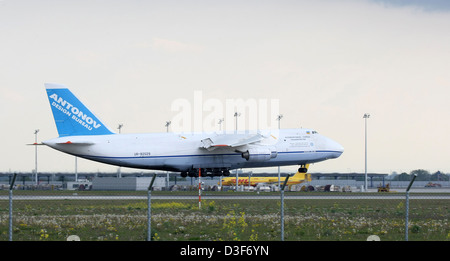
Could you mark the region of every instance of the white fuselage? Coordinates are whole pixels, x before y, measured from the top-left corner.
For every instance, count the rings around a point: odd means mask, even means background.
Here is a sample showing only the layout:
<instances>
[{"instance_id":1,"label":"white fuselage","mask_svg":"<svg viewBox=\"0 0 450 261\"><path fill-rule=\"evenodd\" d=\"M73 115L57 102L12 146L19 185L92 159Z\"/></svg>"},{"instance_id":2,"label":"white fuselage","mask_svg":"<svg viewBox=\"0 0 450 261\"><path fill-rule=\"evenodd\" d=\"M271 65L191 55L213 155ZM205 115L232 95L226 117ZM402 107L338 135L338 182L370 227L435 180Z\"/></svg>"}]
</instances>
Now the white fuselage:
<instances>
[{"instance_id":1,"label":"white fuselage","mask_svg":"<svg viewBox=\"0 0 450 261\"><path fill-rule=\"evenodd\" d=\"M244 146L238 149L229 147L218 148L207 150L201 147L201 142L204 138L211 137L211 133L186 133L180 134L170 133L124 134L73 136L68 136L57 138L43 142L45 144L57 150L76 156L100 162L119 166L144 169L164 170L185 172L195 169L203 168L208 169L229 169L297 165L302 165L339 157L343 152L343 147L336 142L310 129L283 129L266 133L262 141ZM257 157L257 153L260 148L269 148L274 154L270 157ZM250 149L254 154L251 158L247 159L243 157L243 151Z\"/></svg>"}]
</instances>

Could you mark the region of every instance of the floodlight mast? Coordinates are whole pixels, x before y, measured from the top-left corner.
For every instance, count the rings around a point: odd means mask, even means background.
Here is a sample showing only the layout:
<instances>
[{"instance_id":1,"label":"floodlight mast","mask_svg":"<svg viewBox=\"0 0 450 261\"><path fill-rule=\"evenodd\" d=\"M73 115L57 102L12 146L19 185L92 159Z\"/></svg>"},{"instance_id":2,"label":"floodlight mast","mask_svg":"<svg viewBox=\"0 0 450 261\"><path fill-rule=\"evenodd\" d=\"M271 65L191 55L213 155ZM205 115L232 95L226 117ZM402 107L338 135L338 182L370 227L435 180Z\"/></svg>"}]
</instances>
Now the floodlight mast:
<instances>
[{"instance_id":1,"label":"floodlight mast","mask_svg":"<svg viewBox=\"0 0 450 261\"><path fill-rule=\"evenodd\" d=\"M235 133L237 133L238 127L238 117L241 116L241 113L235 112L234 115L235 119L236 117L235 124Z\"/></svg>"},{"instance_id":2,"label":"floodlight mast","mask_svg":"<svg viewBox=\"0 0 450 261\"><path fill-rule=\"evenodd\" d=\"M123 124L121 123L119 123L118 128L117 128L119 132L119 134L121 134L121 130L123 126ZM118 176L119 178L123 177L121 175L121 168L119 165L118 170Z\"/></svg>"},{"instance_id":3,"label":"floodlight mast","mask_svg":"<svg viewBox=\"0 0 450 261\"><path fill-rule=\"evenodd\" d=\"M276 119L277 121L278 119L278 128L280 131L280 124L281 120L283 117L283 115L281 114L279 114ZM278 188L279 190L281 185L280 182L281 184L280 179L280 166L278 166Z\"/></svg>"},{"instance_id":4,"label":"floodlight mast","mask_svg":"<svg viewBox=\"0 0 450 261\"><path fill-rule=\"evenodd\" d=\"M280 129L280 124L281 120L283 117L283 115L281 114L277 116L276 120L278 120L278 129Z\"/></svg>"},{"instance_id":5,"label":"floodlight mast","mask_svg":"<svg viewBox=\"0 0 450 261\"><path fill-rule=\"evenodd\" d=\"M34 142L35 148L35 182L37 186L38 184L38 165L37 160L38 156L37 155L37 135L39 131L39 129L36 129L34 133L35 135L35 144Z\"/></svg>"},{"instance_id":6,"label":"floodlight mast","mask_svg":"<svg viewBox=\"0 0 450 261\"><path fill-rule=\"evenodd\" d=\"M365 113L363 117L365 120L365 171L364 186L364 190L367 191L367 120L370 116L370 114L369 113Z\"/></svg>"},{"instance_id":7,"label":"floodlight mast","mask_svg":"<svg viewBox=\"0 0 450 261\"><path fill-rule=\"evenodd\" d=\"M224 118L221 118L221 120L220 118L218 122L219 126L219 132L222 132L222 124L224 120Z\"/></svg>"},{"instance_id":8,"label":"floodlight mast","mask_svg":"<svg viewBox=\"0 0 450 261\"><path fill-rule=\"evenodd\" d=\"M235 134L237 134L238 126L238 117L241 116L241 113L238 113L237 110L234 114L235 119L236 117L235 126ZM236 167L236 178L235 187L235 191L238 191L238 170Z\"/></svg>"}]
</instances>

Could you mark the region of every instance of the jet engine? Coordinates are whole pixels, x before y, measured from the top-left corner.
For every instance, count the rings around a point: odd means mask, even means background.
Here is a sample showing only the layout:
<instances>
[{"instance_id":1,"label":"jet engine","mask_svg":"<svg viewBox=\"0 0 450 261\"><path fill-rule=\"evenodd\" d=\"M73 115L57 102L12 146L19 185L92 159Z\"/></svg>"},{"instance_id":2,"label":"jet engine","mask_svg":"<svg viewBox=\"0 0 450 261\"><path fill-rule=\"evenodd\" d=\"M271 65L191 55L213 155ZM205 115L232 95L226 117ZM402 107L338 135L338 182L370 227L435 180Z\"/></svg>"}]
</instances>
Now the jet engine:
<instances>
[{"instance_id":1,"label":"jet engine","mask_svg":"<svg viewBox=\"0 0 450 261\"><path fill-rule=\"evenodd\" d=\"M258 162L270 160L271 159L277 157L277 153L276 149L264 148L252 148L242 153L242 158L244 158L248 161Z\"/></svg>"}]
</instances>

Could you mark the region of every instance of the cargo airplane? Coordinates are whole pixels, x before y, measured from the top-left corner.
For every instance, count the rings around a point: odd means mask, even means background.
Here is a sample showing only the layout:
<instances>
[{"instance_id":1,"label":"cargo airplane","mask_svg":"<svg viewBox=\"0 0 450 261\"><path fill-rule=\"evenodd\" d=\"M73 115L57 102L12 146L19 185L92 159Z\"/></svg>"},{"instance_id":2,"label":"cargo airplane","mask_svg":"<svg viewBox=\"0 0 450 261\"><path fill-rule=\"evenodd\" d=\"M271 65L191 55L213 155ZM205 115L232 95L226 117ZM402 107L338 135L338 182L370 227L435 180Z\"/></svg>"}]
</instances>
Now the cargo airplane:
<instances>
[{"instance_id":1,"label":"cargo airplane","mask_svg":"<svg viewBox=\"0 0 450 261\"><path fill-rule=\"evenodd\" d=\"M60 84L46 83L45 86L59 137L42 142L43 144L65 153L90 160L125 167L180 172L182 177L202 175L228 176L231 169L296 165L300 165L299 172L307 173L306 164L337 158L342 154L344 149L341 145L311 129L302 129L260 130L256 132L218 133L158 133L136 134L117 134L110 129L65 86Z\"/></svg>"},{"instance_id":2,"label":"cargo airplane","mask_svg":"<svg viewBox=\"0 0 450 261\"><path fill-rule=\"evenodd\" d=\"M238 185L249 186L249 179L250 181L250 186L256 186L259 184L278 184L278 176L264 177L251 177L247 177L243 176L238 178ZM311 174L297 172L297 173L290 177L286 185L290 185L299 184L306 182L311 182ZM222 179L222 185L227 186L234 186L236 183L236 177L227 177ZM282 185L287 177L280 177L280 182Z\"/></svg>"}]
</instances>

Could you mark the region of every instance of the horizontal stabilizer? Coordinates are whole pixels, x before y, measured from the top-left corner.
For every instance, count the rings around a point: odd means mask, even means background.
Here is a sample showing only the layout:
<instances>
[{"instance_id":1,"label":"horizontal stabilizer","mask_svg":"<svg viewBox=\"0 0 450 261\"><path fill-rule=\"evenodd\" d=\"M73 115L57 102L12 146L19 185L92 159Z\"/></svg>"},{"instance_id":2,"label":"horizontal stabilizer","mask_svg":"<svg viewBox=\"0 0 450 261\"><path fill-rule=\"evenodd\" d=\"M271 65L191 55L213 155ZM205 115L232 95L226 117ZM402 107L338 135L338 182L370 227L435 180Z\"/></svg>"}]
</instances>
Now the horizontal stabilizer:
<instances>
[{"instance_id":1,"label":"horizontal stabilizer","mask_svg":"<svg viewBox=\"0 0 450 261\"><path fill-rule=\"evenodd\" d=\"M55 144L68 145L94 145L95 143L91 141L71 141L69 140L65 142L58 142Z\"/></svg>"}]
</instances>

